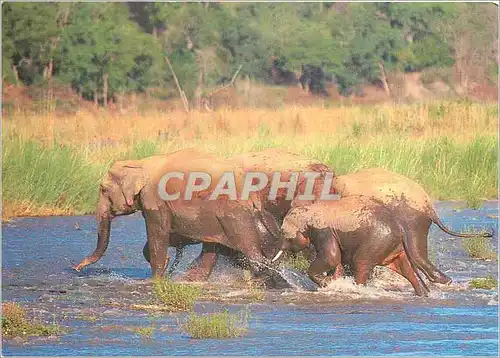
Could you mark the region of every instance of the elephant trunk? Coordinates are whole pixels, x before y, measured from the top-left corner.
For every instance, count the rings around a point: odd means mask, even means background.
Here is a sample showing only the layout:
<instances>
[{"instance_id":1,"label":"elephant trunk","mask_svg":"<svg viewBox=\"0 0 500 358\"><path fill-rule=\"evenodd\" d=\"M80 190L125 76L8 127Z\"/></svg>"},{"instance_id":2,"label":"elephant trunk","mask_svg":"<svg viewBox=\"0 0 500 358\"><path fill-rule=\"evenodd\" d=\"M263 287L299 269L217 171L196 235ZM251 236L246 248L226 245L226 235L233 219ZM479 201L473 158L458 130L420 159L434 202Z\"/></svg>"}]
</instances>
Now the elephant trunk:
<instances>
[{"instance_id":1,"label":"elephant trunk","mask_svg":"<svg viewBox=\"0 0 500 358\"><path fill-rule=\"evenodd\" d=\"M76 271L80 271L83 268L98 261L102 257L106 250L109 242L111 221L113 217L110 212L110 208L109 199L107 204L102 205L102 197L99 204L97 215L98 231L98 237L97 246L93 253L80 262L78 265L73 267Z\"/></svg>"}]
</instances>

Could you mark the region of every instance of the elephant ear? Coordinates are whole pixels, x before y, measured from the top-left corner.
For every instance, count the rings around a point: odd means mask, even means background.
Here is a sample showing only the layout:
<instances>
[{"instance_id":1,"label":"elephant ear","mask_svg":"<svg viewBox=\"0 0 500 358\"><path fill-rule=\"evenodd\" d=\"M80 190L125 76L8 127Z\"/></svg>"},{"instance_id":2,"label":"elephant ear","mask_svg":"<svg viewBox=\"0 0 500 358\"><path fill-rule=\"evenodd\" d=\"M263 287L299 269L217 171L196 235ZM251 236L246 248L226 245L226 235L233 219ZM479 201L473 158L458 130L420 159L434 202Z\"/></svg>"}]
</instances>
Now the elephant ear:
<instances>
[{"instance_id":1,"label":"elephant ear","mask_svg":"<svg viewBox=\"0 0 500 358\"><path fill-rule=\"evenodd\" d=\"M146 184L146 178L145 171L143 167L139 165L132 165L124 165L124 174L122 178L122 189L127 205L132 206L134 201L134 197L139 194L139 193Z\"/></svg>"},{"instance_id":2,"label":"elephant ear","mask_svg":"<svg viewBox=\"0 0 500 358\"><path fill-rule=\"evenodd\" d=\"M115 182L120 186L127 205L132 206L134 202L134 197L139 194L139 193L146 184L146 179L145 170L140 163L136 163L131 161L127 161L123 162L118 162L113 165L109 172Z\"/></svg>"}]
</instances>

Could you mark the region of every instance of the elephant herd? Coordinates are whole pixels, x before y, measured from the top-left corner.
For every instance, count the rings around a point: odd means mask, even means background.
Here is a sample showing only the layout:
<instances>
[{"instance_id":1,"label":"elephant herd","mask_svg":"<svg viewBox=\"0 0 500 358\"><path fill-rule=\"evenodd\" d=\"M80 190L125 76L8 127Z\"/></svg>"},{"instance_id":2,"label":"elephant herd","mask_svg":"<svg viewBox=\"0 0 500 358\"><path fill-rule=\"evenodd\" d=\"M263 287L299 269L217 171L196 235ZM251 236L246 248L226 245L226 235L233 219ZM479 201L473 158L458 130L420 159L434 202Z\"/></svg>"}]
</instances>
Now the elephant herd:
<instances>
[{"instance_id":1,"label":"elephant herd","mask_svg":"<svg viewBox=\"0 0 500 358\"><path fill-rule=\"evenodd\" d=\"M154 156L140 160L120 161L114 163L101 181L97 209L98 237L96 250L75 267L77 271L99 260L106 251L109 241L111 222L114 217L141 211L146 223L147 241L143 250L144 256L151 266L153 277L164 277L169 262L168 247L176 247L176 256L169 272L174 270L182 256L185 245L203 243L201 253L183 276L187 280L207 280L220 254L235 258L242 256L254 274L262 274L279 265L284 253L311 249L313 258L307 273L312 280L321 286L343 275L343 267L350 267L357 284L365 284L376 265L386 266L406 278L412 285L417 295L426 296L429 290L421 276L420 271L432 282L448 283L452 280L428 260L427 236L432 222L452 236L466 237L479 235L453 232L440 221L429 197L420 185L404 176L379 168L362 170L352 174L335 176L328 166L318 161L277 149L242 154L228 158L221 158L193 149L185 149L164 155ZM291 196L283 185L273 196L269 195L271 188L267 185L245 197L229 199L227 195L208 201L220 180L230 172L239 191L243 185L243 179L248 172L265 173L271 183L274 173L281 173L282 182L292 178L292 173L299 173L296 190ZM186 177L162 183L162 179L166 172L193 173L209 173L213 181L189 199L182 195L186 189ZM330 189L339 195L338 200L320 200L317 194L320 184L325 184L329 174L333 176ZM305 173L317 173L312 190L314 197L304 200L301 195L309 184ZM164 200L158 192L159 183L165 184L166 192L180 192L176 200ZM480 235L488 237L493 234L485 232Z\"/></svg>"}]
</instances>

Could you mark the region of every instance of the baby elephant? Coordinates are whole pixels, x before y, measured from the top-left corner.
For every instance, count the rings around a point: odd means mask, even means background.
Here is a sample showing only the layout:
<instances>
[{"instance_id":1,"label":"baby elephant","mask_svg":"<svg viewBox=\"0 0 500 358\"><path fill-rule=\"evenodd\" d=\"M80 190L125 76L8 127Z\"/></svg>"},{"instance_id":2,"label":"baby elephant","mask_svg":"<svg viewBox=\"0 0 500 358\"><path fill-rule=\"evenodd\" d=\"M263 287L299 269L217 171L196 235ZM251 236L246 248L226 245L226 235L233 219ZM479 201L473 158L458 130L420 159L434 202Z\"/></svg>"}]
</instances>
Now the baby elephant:
<instances>
[{"instance_id":1,"label":"baby elephant","mask_svg":"<svg viewBox=\"0 0 500 358\"><path fill-rule=\"evenodd\" d=\"M287 246L294 251L302 250L312 242L317 252L316 258L311 264L308 270L308 274L311 279L321 286L325 286L331 278L323 275L328 271L336 269L334 279L342 274L342 265L348 265L353 269L356 284L365 284L374 267L378 265L387 266L410 281L417 295L426 296L429 291L419 274L412 258L412 253L407 250L405 230L397 220L391 216L391 212L380 202L365 196L346 196L339 200L327 201L321 201L305 206L297 206L286 215L282 227L285 236L289 241Z\"/></svg>"}]
</instances>

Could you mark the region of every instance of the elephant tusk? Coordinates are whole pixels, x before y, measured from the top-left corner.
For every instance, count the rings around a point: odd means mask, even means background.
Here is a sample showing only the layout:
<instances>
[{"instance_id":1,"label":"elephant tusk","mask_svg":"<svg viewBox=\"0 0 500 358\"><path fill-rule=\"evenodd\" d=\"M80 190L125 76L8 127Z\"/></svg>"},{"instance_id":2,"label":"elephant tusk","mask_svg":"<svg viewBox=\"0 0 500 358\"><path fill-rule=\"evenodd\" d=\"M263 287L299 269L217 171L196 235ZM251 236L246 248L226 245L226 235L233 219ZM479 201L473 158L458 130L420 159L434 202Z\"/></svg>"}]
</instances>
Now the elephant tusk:
<instances>
[{"instance_id":1,"label":"elephant tusk","mask_svg":"<svg viewBox=\"0 0 500 358\"><path fill-rule=\"evenodd\" d=\"M278 260L281 255L283 254L283 250L280 250L275 256L272 260L271 262L273 263L277 260Z\"/></svg>"}]
</instances>

